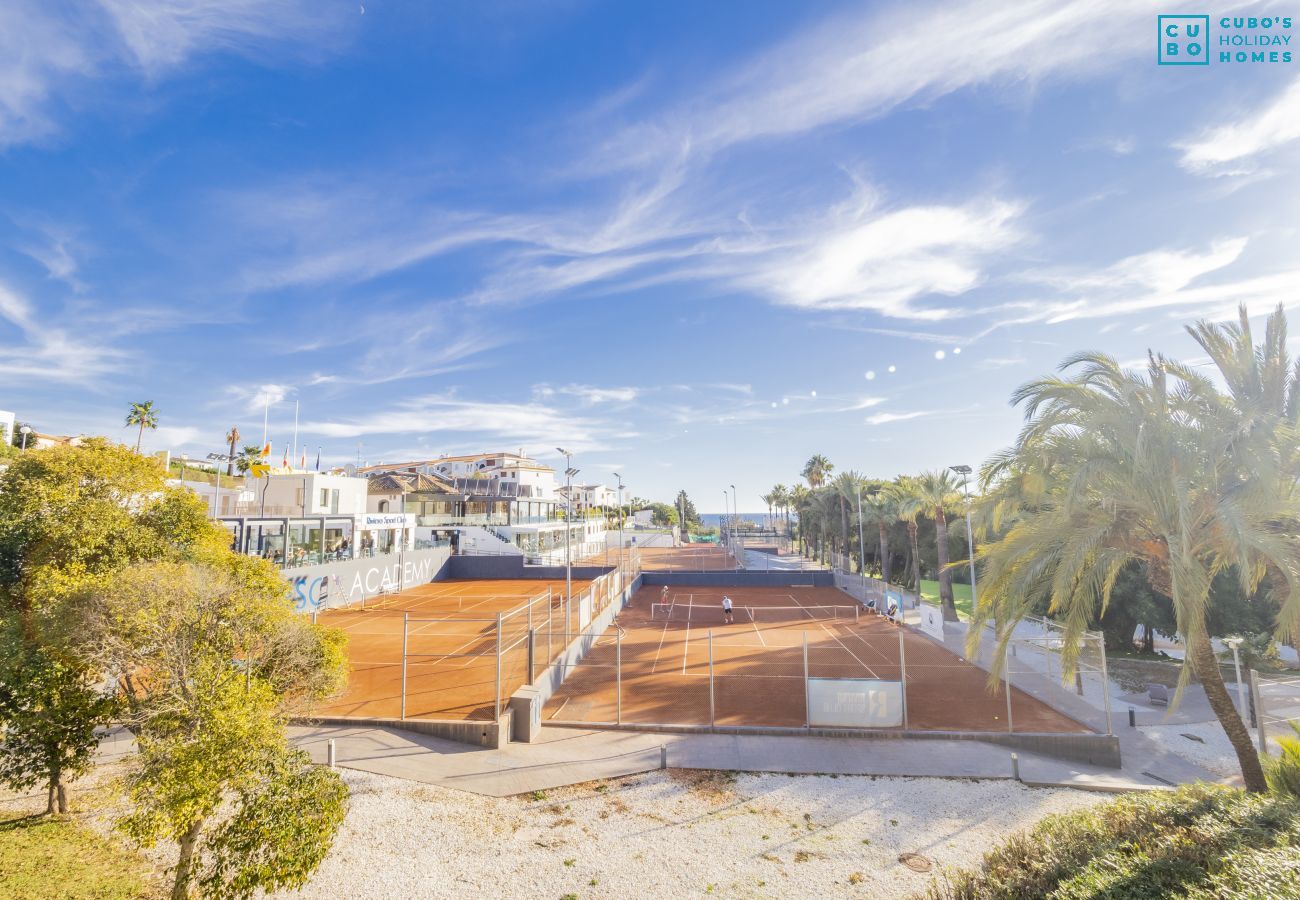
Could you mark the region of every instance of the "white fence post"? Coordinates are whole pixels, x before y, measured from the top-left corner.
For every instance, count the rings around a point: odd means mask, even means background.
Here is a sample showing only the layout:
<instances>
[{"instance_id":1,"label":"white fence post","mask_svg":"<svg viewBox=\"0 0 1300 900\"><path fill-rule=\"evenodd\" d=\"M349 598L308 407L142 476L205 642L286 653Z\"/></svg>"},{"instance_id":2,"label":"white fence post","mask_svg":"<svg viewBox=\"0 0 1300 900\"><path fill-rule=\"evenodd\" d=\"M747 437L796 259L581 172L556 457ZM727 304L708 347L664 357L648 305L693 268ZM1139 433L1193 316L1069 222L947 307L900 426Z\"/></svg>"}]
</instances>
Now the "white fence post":
<instances>
[{"instance_id":1,"label":"white fence post","mask_svg":"<svg viewBox=\"0 0 1300 900\"><path fill-rule=\"evenodd\" d=\"M709 677L709 695L710 727L712 728L715 724L715 697L714 674L713 643L713 634L711 628L708 633Z\"/></svg>"},{"instance_id":2,"label":"white fence post","mask_svg":"<svg viewBox=\"0 0 1300 900\"><path fill-rule=\"evenodd\" d=\"M407 671L409 624L409 612L403 612L403 631L401 681L400 717L403 721L406 717Z\"/></svg>"},{"instance_id":3,"label":"white fence post","mask_svg":"<svg viewBox=\"0 0 1300 900\"><path fill-rule=\"evenodd\" d=\"M907 703L906 668L905 657L905 629L899 628L899 639L900 663L900 677L902 704L902 715L903 727L905 731L909 730Z\"/></svg>"}]
</instances>

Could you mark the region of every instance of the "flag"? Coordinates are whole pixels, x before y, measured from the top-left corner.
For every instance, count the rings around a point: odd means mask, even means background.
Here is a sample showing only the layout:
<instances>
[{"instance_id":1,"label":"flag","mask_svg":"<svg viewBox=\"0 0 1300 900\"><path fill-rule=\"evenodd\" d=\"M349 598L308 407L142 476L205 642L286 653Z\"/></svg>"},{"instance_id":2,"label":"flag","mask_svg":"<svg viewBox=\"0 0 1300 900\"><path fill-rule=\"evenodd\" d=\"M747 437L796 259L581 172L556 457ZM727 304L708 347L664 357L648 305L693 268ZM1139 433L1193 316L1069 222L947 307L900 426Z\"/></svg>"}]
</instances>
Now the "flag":
<instances>
[{"instance_id":1,"label":"flag","mask_svg":"<svg viewBox=\"0 0 1300 900\"><path fill-rule=\"evenodd\" d=\"M286 442L285 448L282 460L282 467L287 469L289 466L289 452L290 448L288 442Z\"/></svg>"},{"instance_id":2,"label":"flag","mask_svg":"<svg viewBox=\"0 0 1300 900\"><path fill-rule=\"evenodd\" d=\"M315 471L320 473L321 467L321 447L318 446L318 451L316 459Z\"/></svg>"},{"instance_id":3,"label":"flag","mask_svg":"<svg viewBox=\"0 0 1300 900\"><path fill-rule=\"evenodd\" d=\"M307 451L305 445L301 453L300 464L300 470L306 471Z\"/></svg>"},{"instance_id":4,"label":"flag","mask_svg":"<svg viewBox=\"0 0 1300 900\"><path fill-rule=\"evenodd\" d=\"M268 442L263 446L259 455L262 458L269 458L272 451L272 446L270 441L266 441Z\"/></svg>"}]
</instances>

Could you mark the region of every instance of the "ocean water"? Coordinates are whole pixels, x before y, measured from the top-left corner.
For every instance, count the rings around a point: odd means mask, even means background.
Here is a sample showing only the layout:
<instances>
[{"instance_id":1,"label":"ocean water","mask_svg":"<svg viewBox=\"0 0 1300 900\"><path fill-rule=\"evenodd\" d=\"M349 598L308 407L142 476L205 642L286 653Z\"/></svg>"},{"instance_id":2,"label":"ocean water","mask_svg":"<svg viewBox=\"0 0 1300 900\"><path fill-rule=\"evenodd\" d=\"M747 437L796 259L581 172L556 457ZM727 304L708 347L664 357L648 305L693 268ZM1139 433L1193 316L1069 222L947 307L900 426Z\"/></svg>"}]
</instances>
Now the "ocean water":
<instances>
[{"instance_id":1,"label":"ocean water","mask_svg":"<svg viewBox=\"0 0 1300 900\"><path fill-rule=\"evenodd\" d=\"M762 525L767 525L768 515L766 511L761 512L740 512L739 517L743 520L750 521ZM719 513L702 513L700 517L702 524L706 527L718 527L723 514ZM776 516L775 511L772 515Z\"/></svg>"}]
</instances>

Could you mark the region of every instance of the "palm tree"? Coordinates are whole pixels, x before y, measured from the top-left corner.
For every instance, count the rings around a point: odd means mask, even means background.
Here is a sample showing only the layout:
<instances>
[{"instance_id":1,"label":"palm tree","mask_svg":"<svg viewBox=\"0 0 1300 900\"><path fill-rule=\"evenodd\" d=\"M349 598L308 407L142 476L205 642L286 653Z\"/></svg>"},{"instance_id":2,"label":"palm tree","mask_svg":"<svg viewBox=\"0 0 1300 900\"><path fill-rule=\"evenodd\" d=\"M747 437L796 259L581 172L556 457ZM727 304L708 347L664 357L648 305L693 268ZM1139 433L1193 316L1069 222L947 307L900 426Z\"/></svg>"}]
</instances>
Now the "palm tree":
<instances>
[{"instance_id":1,"label":"palm tree","mask_svg":"<svg viewBox=\"0 0 1300 900\"><path fill-rule=\"evenodd\" d=\"M944 469L922 473L915 481L919 502L923 504L925 514L934 519L936 528L937 572L941 603L945 621L958 622L952 587L952 574L949 565L947 510L960 499L958 485L950 471Z\"/></svg>"},{"instance_id":2,"label":"palm tree","mask_svg":"<svg viewBox=\"0 0 1300 900\"><path fill-rule=\"evenodd\" d=\"M147 428L154 431L158 426L158 415L152 401L145 401L131 404L128 414L125 421L126 426L138 426L139 430L135 450L139 454L142 441L143 430Z\"/></svg>"},{"instance_id":3,"label":"palm tree","mask_svg":"<svg viewBox=\"0 0 1300 900\"><path fill-rule=\"evenodd\" d=\"M848 509L851 504L855 504L861 488L861 480L859 475L853 471L841 472L832 485L838 501L840 515L842 543L841 550L851 559L852 555L851 550ZM859 571L863 571L865 560L859 560Z\"/></svg>"},{"instance_id":4,"label":"palm tree","mask_svg":"<svg viewBox=\"0 0 1300 900\"><path fill-rule=\"evenodd\" d=\"M924 508L914 477L900 476L888 489L899 519L904 522L909 539L910 575L908 582L910 588L920 595L920 567L918 533L919 529L918 520Z\"/></svg>"},{"instance_id":5,"label":"palm tree","mask_svg":"<svg viewBox=\"0 0 1300 900\"><path fill-rule=\"evenodd\" d=\"M768 508L768 522L769 526L774 528L773 521L773 515L774 495L771 491L766 494L762 495L760 499L764 501Z\"/></svg>"},{"instance_id":6,"label":"palm tree","mask_svg":"<svg viewBox=\"0 0 1300 900\"><path fill-rule=\"evenodd\" d=\"M241 435L236 425L232 427L225 436L229 450L228 457L227 476L233 476L235 470L236 444L240 440Z\"/></svg>"},{"instance_id":7,"label":"palm tree","mask_svg":"<svg viewBox=\"0 0 1300 900\"><path fill-rule=\"evenodd\" d=\"M801 473L811 489L816 489L822 486L835 468L823 454L815 454L806 463Z\"/></svg>"},{"instance_id":8,"label":"palm tree","mask_svg":"<svg viewBox=\"0 0 1300 900\"><path fill-rule=\"evenodd\" d=\"M885 490L875 490L864 497L863 508L863 527L870 525L876 526L878 533L881 579L888 585L891 573L891 564L888 534L888 527L898 520L897 504L892 494Z\"/></svg>"},{"instance_id":9,"label":"palm tree","mask_svg":"<svg viewBox=\"0 0 1300 900\"><path fill-rule=\"evenodd\" d=\"M782 484L776 484L771 490L772 501L779 516L784 510L787 527L787 535L789 534L788 521L788 515L789 493L787 488Z\"/></svg>"},{"instance_id":10,"label":"palm tree","mask_svg":"<svg viewBox=\"0 0 1300 900\"><path fill-rule=\"evenodd\" d=\"M802 485L796 484L790 490L788 496L788 509L793 507L800 530L800 539L803 546L803 552L807 556L808 544L804 515L808 503L809 491Z\"/></svg>"},{"instance_id":11,"label":"palm tree","mask_svg":"<svg viewBox=\"0 0 1300 900\"><path fill-rule=\"evenodd\" d=\"M1001 647L1009 641L1011 627L1030 604L1044 600L1065 629L1064 656L1074 666L1078 637L1106 604L1119 572L1134 561L1141 562L1153 589L1171 598L1190 667L1183 670L1180 691L1194 670L1237 755L1248 791L1263 791L1267 787L1256 751L1224 685L1207 626L1213 575L1231 571L1249 597L1264 583L1282 601L1277 637L1289 638L1300 611L1300 542L1297 538L1297 462L1300 458L1300 370L1293 369L1285 349L1286 320L1280 308L1269 320L1263 345L1255 347L1244 308L1238 324L1199 324L1188 330L1218 368L1227 392L1196 370L1152 353L1145 373L1130 372L1102 354L1078 354L1062 364L1069 376L1043 378L1022 387L1012 396L1026 406L1028 421L1013 449L986 466L981 477L990 484L1036 470L1046 491L1036 507L1021 511L1004 536L979 551L986 570L977 624L996 619Z\"/></svg>"},{"instance_id":12,"label":"palm tree","mask_svg":"<svg viewBox=\"0 0 1300 900\"><path fill-rule=\"evenodd\" d=\"M262 459L262 448L252 445L244 445L235 458L233 464L235 469L242 474L247 474L252 468L256 464Z\"/></svg>"}]
</instances>

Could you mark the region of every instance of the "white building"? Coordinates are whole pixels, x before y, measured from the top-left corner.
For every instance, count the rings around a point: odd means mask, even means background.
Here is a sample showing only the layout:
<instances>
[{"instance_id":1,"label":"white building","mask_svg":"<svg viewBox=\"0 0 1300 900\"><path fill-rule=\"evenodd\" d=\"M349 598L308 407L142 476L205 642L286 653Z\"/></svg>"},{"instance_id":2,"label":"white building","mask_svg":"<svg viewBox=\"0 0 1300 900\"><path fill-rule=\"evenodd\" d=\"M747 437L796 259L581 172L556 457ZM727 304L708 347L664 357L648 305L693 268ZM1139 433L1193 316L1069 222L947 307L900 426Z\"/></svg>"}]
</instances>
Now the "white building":
<instances>
[{"instance_id":1,"label":"white building","mask_svg":"<svg viewBox=\"0 0 1300 900\"><path fill-rule=\"evenodd\" d=\"M567 505L557 482L555 469L521 453L504 452L451 456L365 467L356 471L372 479L371 504L385 503L416 514L420 538L454 540L460 553L509 553L522 555L534 562L557 563L565 558L566 526L563 515ZM589 513L593 507L574 504L573 519L567 526L569 551L575 560L603 552L606 527L604 518Z\"/></svg>"},{"instance_id":2,"label":"white building","mask_svg":"<svg viewBox=\"0 0 1300 900\"><path fill-rule=\"evenodd\" d=\"M377 504L372 511L369 479L333 473L280 471L258 478L223 479L218 519L231 530L235 547L251 555L260 555L286 566L308 565L330 560L387 554L416 548L416 515ZM212 503L216 506L216 485L197 483L210 490Z\"/></svg>"},{"instance_id":3,"label":"white building","mask_svg":"<svg viewBox=\"0 0 1300 900\"><path fill-rule=\"evenodd\" d=\"M558 487L558 493L563 497L566 493L571 497L575 511L584 512L595 509L608 509L616 506L618 502L617 491L602 484L575 484L570 487L562 486Z\"/></svg>"},{"instance_id":4,"label":"white building","mask_svg":"<svg viewBox=\"0 0 1300 900\"><path fill-rule=\"evenodd\" d=\"M16 423L16 415L12 412L0 410L0 437L6 445L11 445Z\"/></svg>"}]
</instances>

